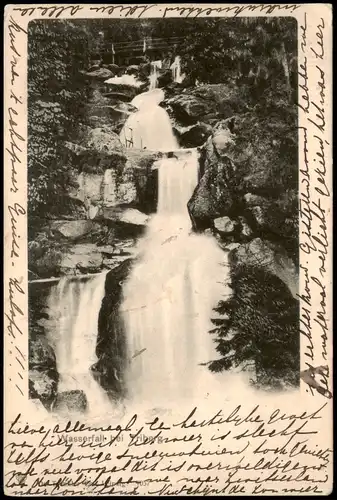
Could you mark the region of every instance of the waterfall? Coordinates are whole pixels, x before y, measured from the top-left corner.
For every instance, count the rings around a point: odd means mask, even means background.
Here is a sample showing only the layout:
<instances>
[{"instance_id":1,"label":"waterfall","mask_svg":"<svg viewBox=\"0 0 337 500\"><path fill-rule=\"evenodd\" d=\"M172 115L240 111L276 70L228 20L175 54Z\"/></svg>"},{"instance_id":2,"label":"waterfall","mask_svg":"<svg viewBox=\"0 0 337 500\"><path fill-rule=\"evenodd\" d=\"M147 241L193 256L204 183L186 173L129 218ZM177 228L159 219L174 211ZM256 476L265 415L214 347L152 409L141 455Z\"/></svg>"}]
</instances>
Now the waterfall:
<instances>
[{"instance_id":1,"label":"waterfall","mask_svg":"<svg viewBox=\"0 0 337 500\"><path fill-rule=\"evenodd\" d=\"M180 56L176 56L174 61L171 66L172 74L173 81L176 83L181 83L183 80L185 75L181 73L181 60Z\"/></svg>"},{"instance_id":2,"label":"waterfall","mask_svg":"<svg viewBox=\"0 0 337 500\"><path fill-rule=\"evenodd\" d=\"M187 152L180 158L165 158L157 161L159 189L157 213L152 218L146 235L139 243L139 257L124 287L124 301L121 308L125 323L127 336L129 368L126 377L130 399L135 402L139 401L165 405L169 402L185 401L211 392L214 388L212 376L204 364L217 357L210 333L212 310L223 293L224 270L220 267L224 260L224 254L211 236L192 234L187 204L198 182L198 153L193 150Z\"/></svg>"},{"instance_id":3,"label":"waterfall","mask_svg":"<svg viewBox=\"0 0 337 500\"><path fill-rule=\"evenodd\" d=\"M88 403L88 413L101 412L112 408L105 391L93 377L90 368L97 360L95 353L98 329L98 318L102 300L104 296L104 291L106 272L98 275L87 278L74 279L66 277L62 278L49 296L48 305L51 312L51 327L48 333L49 341L55 351L58 371L60 376L58 392L74 390L84 390Z\"/></svg>"},{"instance_id":4,"label":"waterfall","mask_svg":"<svg viewBox=\"0 0 337 500\"><path fill-rule=\"evenodd\" d=\"M158 84L158 75L159 77L158 69L161 69L162 67L162 62L160 61L153 61L151 64L151 70L149 79L150 81L150 86L149 90L153 90L157 88Z\"/></svg>"},{"instance_id":5,"label":"waterfall","mask_svg":"<svg viewBox=\"0 0 337 500\"><path fill-rule=\"evenodd\" d=\"M135 97L131 104L139 109L131 115L130 115L120 133L120 141L127 147L160 151L173 151L179 148L177 141L173 133L169 116L167 112L159 106L160 102L164 99L164 93L161 89L156 89L151 91L145 92Z\"/></svg>"}]
</instances>

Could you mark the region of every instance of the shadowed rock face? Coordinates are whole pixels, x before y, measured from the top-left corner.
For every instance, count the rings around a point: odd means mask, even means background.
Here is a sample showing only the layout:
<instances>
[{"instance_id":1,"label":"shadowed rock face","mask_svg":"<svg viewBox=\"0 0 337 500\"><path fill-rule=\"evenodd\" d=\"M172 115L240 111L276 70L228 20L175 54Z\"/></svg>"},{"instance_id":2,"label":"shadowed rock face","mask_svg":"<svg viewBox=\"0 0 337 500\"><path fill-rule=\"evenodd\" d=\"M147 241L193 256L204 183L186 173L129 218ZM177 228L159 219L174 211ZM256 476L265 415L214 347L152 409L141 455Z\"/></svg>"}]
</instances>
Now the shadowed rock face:
<instances>
[{"instance_id":1,"label":"shadowed rock face","mask_svg":"<svg viewBox=\"0 0 337 500\"><path fill-rule=\"evenodd\" d=\"M57 370L55 353L43 334L41 328L41 333L30 338L29 345L29 394L31 398L36 398L41 401L45 408L49 410L56 396L57 392L59 377Z\"/></svg>"},{"instance_id":2,"label":"shadowed rock face","mask_svg":"<svg viewBox=\"0 0 337 500\"><path fill-rule=\"evenodd\" d=\"M96 350L98 361L92 367L92 371L96 379L109 394L113 398L117 398L123 395L124 391L124 371L126 355L126 341L124 325L119 309L123 299L122 293L123 285L129 275L133 261L129 259L114 269L107 274L105 285L105 295L103 299L99 315L98 334Z\"/></svg>"},{"instance_id":3,"label":"shadowed rock face","mask_svg":"<svg viewBox=\"0 0 337 500\"><path fill-rule=\"evenodd\" d=\"M188 203L188 208L192 221L193 225L196 230L200 230L212 227L213 220L221 216L231 212L233 205L233 196L227 184L227 179L228 175L227 168L228 162L226 163L214 163L206 170Z\"/></svg>"},{"instance_id":4,"label":"shadowed rock face","mask_svg":"<svg viewBox=\"0 0 337 500\"><path fill-rule=\"evenodd\" d=\"M295 299L297 299L299 280L298 270L292 260L282 246L273 243L259 238L255 238L248 243L243 244L229 252L229 261L233 267L243 265L264 269L281 280L291 293Z\"/></svg>"}]
</instances>

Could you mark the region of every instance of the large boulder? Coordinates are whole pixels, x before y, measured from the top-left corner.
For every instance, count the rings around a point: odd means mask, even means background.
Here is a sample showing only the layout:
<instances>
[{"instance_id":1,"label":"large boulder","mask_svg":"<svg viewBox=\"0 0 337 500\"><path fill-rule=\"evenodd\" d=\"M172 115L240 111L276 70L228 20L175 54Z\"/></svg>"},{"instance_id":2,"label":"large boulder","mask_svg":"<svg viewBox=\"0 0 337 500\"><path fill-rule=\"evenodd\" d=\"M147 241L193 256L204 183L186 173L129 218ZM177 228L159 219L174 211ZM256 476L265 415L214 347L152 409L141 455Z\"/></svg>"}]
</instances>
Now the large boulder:
<instances>
[{"instance_id":1,"label":"large boulder","mask_svg":"<svg viewBox=\"0 0 337 500\"><path fill-rule=\"evenodd\" d=\"M121 72L121 68L118 65L114 64L110 63L112 64L108 64L104 65L114 74L112 75L116 75L120 73Z\"/></svg>"},{"instance_id":2,"label":"large boulder","mask_svg":"<svg viewBox=\"0 0 337 500\"><path fill-rule=\"evenodd\" d=\"M239 93L238 89L235 85L221 84L206 84L196 87L186 89L182 91L178 88L173 89L174 95L167 98L164 103L172 117L184 124L188 124L195 123L200 120L205 123L213 124L220 119L227 119L238 113L247 112L247 106L241 88Z\"/></svg>"},{"instance_id":3,"label":"large boulder","mask_svg":"<svg viewBox=\"0 0 337 500\"><path fill-rule=\"evenodd\" d=\"M131 224L139 226L145 226L149 220L149 216L143 213L136 209L130 208L122 209L118 207L105 207L103 210L104 218L109 220L122 222L124 223Z\"/></svg>"},{"instance_id":4,"label":"large boulder","mask_svg":"<svg viewBox=\"0 0 337 500\"><path fill-rule=\"evenodd\" d=\"M214 128L212 139L213 146L216 152L219 156L225 156L223 155L229 156L232 160L236 158L231 157L231 149L235 143L235 137L232 133L228 127L226 122L221 121L217 123L217 124Z\"/></svg>"},{"instance_id":5,"label":"large boulder","mask_svg":"<svg viewBox=\"0 0 337 500\"><path fill-rule=\"evenodd\" d=\"M216 112L216 107L214 101L207 100L202 97L192 95L185 93L171 98L166 101L165 105L172 111L169 113L174 115L176 119L182 123L187 125L196 123L206 115Z\"/></svg>"},{"instance_id":6,"label":"large boulder","mask_svg":"<svg viewBox=\"0 0 337 500\"><path fill-rule=\"evenodd\" d=\"M229 252L228 258L231 265L242 264L248 266L253 266L257 268L262 268L267 271L276 276L287 286L294 298L297 298L299 287L299 276L297 267L284 248L277 244L257 238L249 242L241 245Z\"/></svg>"},{"instance_id":7,"label":"large boulder","mask_svg":"<svg viewBox=\"0 0 337 500\"><path fill-rule=\"evenodd\" d=\"M102 127L119 134L123 126L130 115L136 111L136 108L129 103L119 99L119 97L113 94L107 94L108 102L97 104L88 104L88 118L87 118L89 125L95 128Z\"/></svg>"},{"instance_id":8,"label":"large boulder","mask_svg":"<svg viewBox=\"0 0 337 500\"><path fill-rule=\"evenodd\" d=\"M198 184L191 198L188 203L188 209L193 225L195 229L205 229L211 227L213 220L229 213L233 207L234 199L228 183L228 179L232 167L230 161L226 159L223 161L217 161L209 165Z\"/></svg>"},{"instance_id":9,"label":"large boulder","mask_svg":"<svg viewBox=\"0 0 337 500\"><path fill-rule=\"evenodd\" d=\"M47 410L50 410L54 400L55 400L57 393L58 382L46 371L40 371L32 368L29 372L29 397L32 399L38 399Z\"/></svg>"},{"instance_id":10,"label":"large boulder","mask_svg":"<svg viewBox=\"0 0 337 500\"><path fill-rule=\"evenodd\" d=\"M132 75L132 74L137 76L139 72L139 66L137 65L131 65L127 67L125 71L126 73L127 74Z\"/></svg>"},{"instance_id":11,"label":"large boulder","mask_svg":"<svg viewBox=\"0 0 337 500\"><path fill-rule=\"evenodd\" d=\"M83 204L86 210L87 218L98 220L104 218L105 208L114 207L133 208L145 213L150 213L156 210L158 188L157 184L158 172L152 168L156 160L164 155L160 153L152 153L145 150L127 149L123 153L117 152L113 153L105 148L103 140L97 147L101 147L101 152L87 150L78 156L78 161L81 166L82 171L77 177L77 183L69 187L69 195Z\"/></svg>"},{"instance_id":12,"label":"large boulder","mask_svg":"<svg viewBox=\"0 0 337 500\"><path fill-rule=\"evenodd\" d=\"M208 138L212 133L212 127L209 125L201 122L193 126L188 128L188 130L182 133L179 137L179 142L182 147L191 148L200 146L204 144Z\"/></svg>"},{"instance_id":13,"label":"large boulder","mask_svg":"<svg viewBox=\"0 0 337 500\"><path fill-rule=\"evenodd\" d=\"M125 389L123 376L126 360L126 337L123 318L120 309L123 299L123 284L127 279L131 270L133 259L128 259L107 274L105 285L105 295L103 299L99 315L97 343L96 348L97 362L92 368L95 377L101 384L103 388L111 394L117 397L122 395Z\"/></svg>"},{"instance_id":14,"label":"large boulder","mask_svg":"<svg viewBox=\"0 0 337 500\"><path fill-rule=\"evenodd\" d=\"M56 357L53 348L49 344L44 335L41 334L34 337L36 338L30 339L29 346L29 365L30 369L36 369L41 371L46 370L54 370L57 374L56 363Z\"/></svg>"},{"instance_id":15,"label":"large boulder","mask_svg":"<svg viewBox=\"0 0 337 500\"><path fill-rule=\"evenodd\" d=\"M287 191L284 195L277 198L268 198L250 193L244 194L244 199L246 206L246 212L250 217L251 224L262 234L266 237L273 237L273 235L280 240L284 240L283 243L290 251L295 251L298 244L298 225L297 202L297 197L293 196L291 192Z\"/></svg>"},{"instance_id":16,"label":"large boulder","mask_svg":"<svg viewBox=\"0 0 337 500\"><path fill-rule=\"evenodd\" d=\"M91 79L104 80L111 78L114 74L112 71L107 68L99 67L99 68L92 70L94 71L83 72L83 74Z\"/></svg>"},{"instance_id":17,"label":"large boulder","mask_svg":"<svg viewBox=\"0 0 337 500\"><path fill-rule=\"evenodd\" d=\"M91 151L94 151L99 153L112 154L114 155L117 152L124 153L124 149L118 135L116 133L109 131L105 128L96 128L94 129L89 129L86 135L83 139L81 145Z\"/></svg>"},{"instance_id":18,"label":"large boulder","mask_svg":"<svg viewBox=\"0 0 337 500\"><path fill-rule=\"evenodd\" d=\"M53 404L52 408L53 412L66 415L72 413L84 413L88 407L88 403L87 398L83 390L72 390L68 391L64 391L59 393L56 398Z\"/></svg>"},{"instance_id":19,"label":"large boulder","mask_svg":"<svg viewBox=\"0 0 337 500\"><path fill-rule=\"evenodd\" d=\"M100 229L100 225L89 220L78 220L76 221L52 221L50 224L50 229L58 233L69 240L74 241L92 232Z\"/></svg>"},{"instance_id":20,"label":"large boulder","mask_svg":"<svg viewBox=\"0 0 337 500\"><path fill-rule=\"evenodd\" d=\"M72 245L70 249L64 253L60 266L60 275L91 274L99 273L103 268L103 258L102 254L98 249L96 244L92 243L78 243Z\"/></svg>"},{"instance_id":21,"label":"large boulder","mask_svg":"<svg viewBox=\"0 0 337 500\"><path fill-rule=\"evenodd\" d=\"M58 387L59 375L57 370L56 357L54 351L43 334L38 334L33 336L31 334L29 341L29 392L30 398L36 398L40 400L46 409L50 409L52 403L56 396Z\"/></svg>"},{"instance_id":22,"label":"large boulder","mask_svg":"<svg viewBox=\"0 0 337 500\"><path fill-rule=\"evenodd\" d=\"M242 86L239 90L236 85L224 83L217 84L205 84L192 88L191 94L197 97L201 97L215 105L211 108L216 110L218 116L223 119L226 119L231 117L237 113L243 113L247 111L247 104L248 100L245 99L245 90ZM248 90L247 97L250 95Z\"/></svg>"}]
</instances>

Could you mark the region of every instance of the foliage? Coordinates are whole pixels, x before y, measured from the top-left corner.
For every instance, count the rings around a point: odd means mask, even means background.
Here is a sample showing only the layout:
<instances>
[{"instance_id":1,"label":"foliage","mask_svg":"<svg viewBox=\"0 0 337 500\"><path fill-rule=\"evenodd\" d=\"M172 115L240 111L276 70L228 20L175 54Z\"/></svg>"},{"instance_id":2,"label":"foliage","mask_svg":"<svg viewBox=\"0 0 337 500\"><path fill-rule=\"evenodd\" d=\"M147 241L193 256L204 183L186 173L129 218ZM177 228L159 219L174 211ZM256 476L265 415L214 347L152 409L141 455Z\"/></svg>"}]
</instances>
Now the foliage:
<instances>
[{"instance_id":1,"label":"foliage","mask_svg":"<svg viewBox=\"0 0 337 500\"><path fill-rule=\"evenodd\" d=\"M64 155L64 142L72 137L76 132L76 128L83 115L83 104L87 91L80 71L87 62L88 56L86 48L88 44L88 33L84 25L68 21L47 21L43 20L29 23L28 41L29 45L28 76L28 175L29 187L28 196L29 210L31 214L37 213L41 216L47 216L55 206L62 204L68 179L69 166L68 162L69 158Z\"/></svg>"},{"instance_id":2,"label":"foliage","mask_svg":"<svg viewBox=\"0 0 337 500\"><path fill-rule=\"evenodd\" d=\"M61 261L64 254L65 245L55 240L51 240L50 236L42 232L38 237L28 243L28 251L29 271L33 273L40 278L59 275Z\"/></svg>"},{"instance_id":3,"label":"foliage","mask_svg":"<svg viewBox=\"0 0 337 500\"><path fill-rule=\"evenodd\" d=\"M191 77L193 81L198 80L202 82L214 83L234 81L239 84L246 82L250 83L251 89L259 98L267 88L274 88L279 84L283 84L291 95L291 88L296 88L296 75L297 69L296 20L289 18L280 19L276 18L248 18L236 19L230 18L228 19L197 19L186 35L184 43L179 49L182 53L185 72Z\"/></svg>"},{"instance_id":4,"label":"foliage","mask_svg":"<svg viewBox=\"0 0 337 500\"><path fill-rule=\"evenodd\" d=\"M216 372L236 367L245 368L247 365L254 368L257 384L278 386L283 383L294 385L299 384L299 336L298 332L299 310L298 300L294 299L284 283L278 278L262 268L250 266L238 265L231 272L231 287L234 293L227 301L220 301L215 309L219 317L212 320L215 327L211 332L217 345L216 350L222 357L218 360L211 362L209 366L210 370Z\"/></svg>"}]
</instances>

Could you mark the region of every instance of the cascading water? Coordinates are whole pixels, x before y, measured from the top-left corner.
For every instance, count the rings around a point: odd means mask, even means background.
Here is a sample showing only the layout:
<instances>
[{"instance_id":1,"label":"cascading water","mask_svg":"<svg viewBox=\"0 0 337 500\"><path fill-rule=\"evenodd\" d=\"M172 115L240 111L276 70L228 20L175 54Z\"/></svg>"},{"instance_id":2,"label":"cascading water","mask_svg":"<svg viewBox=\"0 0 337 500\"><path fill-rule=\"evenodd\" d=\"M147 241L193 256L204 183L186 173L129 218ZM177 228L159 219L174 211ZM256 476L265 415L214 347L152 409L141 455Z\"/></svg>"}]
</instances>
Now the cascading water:
<instances>
[{"instance_id":1,"label":"cascading water","mask_svg":"<svg viewBox=\"0 0 337 500\"><path fill-rule=\"evenodd\" d=\"M93 377L90 368L97 360L95 352L98 329L98 317L104 292L106 272L96 276L74 279L66 277L62 278L49 296L49 309L52 314L51 320L52 326L48 334L49 340L55 351L58 371L60 376L58 392L76 390L84 390L88 403L88 414L111 409L111 404L105 392L99 384Z\"/></svg>"},{"instance_id":2,"label":"cascading water","mask_svg":"<svg viewBox=\"0 0 337 500\"><path fill-rule=\"evenodd\" d=\"M143 93L135 97L131 102L132 105L138 108L138 111L130 115L120 133L120 140L127 148L134 148L161 151L173 151L179 148L177 141L173 133L169 116L167 112L159 106L160 102L164 99L164 92L160 89L156 89L151 91Z\"/></svg>"},{"instance_id":3,"label":"cascading water","mask_svg":"<svg viewBox=\"0 0 337 500\"><path fill-rule=\"evenodd\" d=\"M153 61L151 64L151 70L149 79L150 81L150 89L148 90L153 90L157 88L158 84L158 75L159 77L158 69L161 69L162 65L162 62L160 61Z\"/></svg>"},{"instance_id":4,"label":"cascading water","mask_svg":"<svg viewBox=\"0 0 337 500\"><path fill-rule=\"evenodd\" d=\"M184 81L184 74L182 74L181 67L181 60L180 56L176 56L174 61L171 66L172 76L174 82L177 83L182 83L183 79Z\"/></svg>"},{"instance_id":5,"label":"cascading water","mask_svg":"<svg viewBox=\"0 0 337 500\"><path fill-rule=\"evenodd\" d=\"M211 236L192 234L187 204L198 182L198 154L196 150L180 150L176 158L164 158L157 161L159 189L157 213L152 217L145 237L140 241L138 261L124 287L124 299L121 309L125 322L128 350L128 369L126 375L129 396L132 402L145 402L165 405L169 401L184 401L210 393L214 388L214 379L204 364L217 357L210 334L212 310L223 293L224 270L221 266L224 262L224 254ZM142 126L150 130L142 130L143 134L151 133L160 138L162 144L166 129L161 131L161 124L150 119L146 122L145 117ZM172 150L171 132L164 150ZM144 112L151 114L151 107L147 106Z\"/></svg>"}]
</instances>

